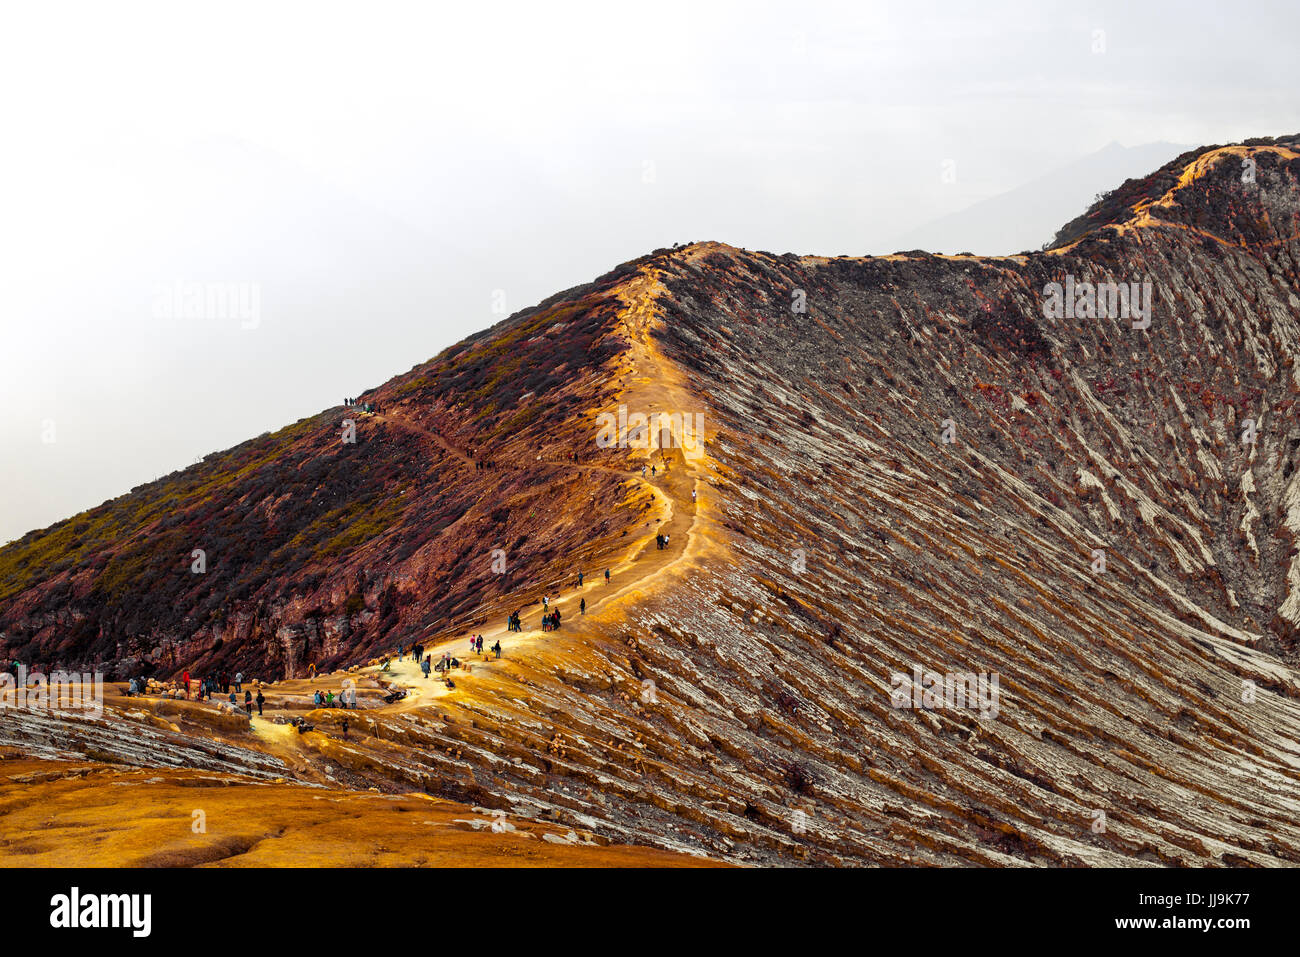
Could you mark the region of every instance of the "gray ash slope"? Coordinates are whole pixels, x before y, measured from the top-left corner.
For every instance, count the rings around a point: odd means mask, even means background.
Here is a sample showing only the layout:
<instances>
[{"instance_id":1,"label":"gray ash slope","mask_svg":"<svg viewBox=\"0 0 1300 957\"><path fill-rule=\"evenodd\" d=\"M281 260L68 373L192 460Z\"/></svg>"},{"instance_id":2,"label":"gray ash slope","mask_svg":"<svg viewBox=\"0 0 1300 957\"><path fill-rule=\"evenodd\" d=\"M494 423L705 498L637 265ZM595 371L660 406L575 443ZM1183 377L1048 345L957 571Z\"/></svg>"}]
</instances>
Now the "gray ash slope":
<instances>
[{"instance_id":1,"label":"gray ash slope","mask_svg":"<svg viewBox=\"0 0 1300 957\"><path fill-rule=\"evenodd\" d=\"M688 373L719 427L709 449L720 537L730 541L728 558L658 594L633 632L647 675L680 694L709 741L728 740L729 762L707 762L738 801L751 775L771 788L766 801L745 800L748 818L787 835L795 809L808 832L789 845L813 860L1024 860L1042 863L1262 863L1300 860L1296 821L1300 723L1295 675L1300 432L1293 415L1300 330L1297 158L1288 142L1256 149L1258 183L1241 183L1238 147L1197 154L1194 171L1162 207L1146 206L1054 253L1002 260L908 256L869 260L780 257L705 244L662 268L663 347ZM998 673L1002 711L992 722L966 711L891 708L890 674L933 671ZM1071 275L1082 281L1151 281L1153 324L1143 331L1120 319L1043 317L1043 287ZM791 313L792 290L806 292L807 314ZM1254 443L1241 442L1244 419L1255 422ZM1094 572L1094 550L1105 550L1106 572ZM955 426L956 443L942 442L945 419Z\"/></svg>"}]
</instances>

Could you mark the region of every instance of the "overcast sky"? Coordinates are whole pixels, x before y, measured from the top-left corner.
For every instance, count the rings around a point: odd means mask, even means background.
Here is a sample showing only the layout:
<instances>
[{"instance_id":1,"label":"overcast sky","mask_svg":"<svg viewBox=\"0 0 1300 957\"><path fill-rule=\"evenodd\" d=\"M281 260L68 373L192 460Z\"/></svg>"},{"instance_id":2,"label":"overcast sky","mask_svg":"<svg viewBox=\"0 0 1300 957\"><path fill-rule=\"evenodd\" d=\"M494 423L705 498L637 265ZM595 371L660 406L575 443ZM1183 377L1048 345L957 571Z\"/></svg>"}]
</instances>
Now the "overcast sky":
<instances>
[{"instance_id":1,"label":"overcast sky","mask_svg":"<svg viewBox=\"0 0 1300 957\"><path fill-rule=\"evenodd\" d=\"M706 238L766 251L853 255L892 252L919 226L1036 179L1112 144L1197 144L1300 131L1300 101L1294 81L1300 23L1295 4L1086 3L763 2L300 4L222 2L210 4L7 4L0 15L0 375L0 543L64 518L213 452L311 414L397 374L509 313L657 247ZM246 313L188 312L171 299L190 282L245 298ZM1029 227L1016 251L1050 238Z\"/></svg>"}]
</instances>

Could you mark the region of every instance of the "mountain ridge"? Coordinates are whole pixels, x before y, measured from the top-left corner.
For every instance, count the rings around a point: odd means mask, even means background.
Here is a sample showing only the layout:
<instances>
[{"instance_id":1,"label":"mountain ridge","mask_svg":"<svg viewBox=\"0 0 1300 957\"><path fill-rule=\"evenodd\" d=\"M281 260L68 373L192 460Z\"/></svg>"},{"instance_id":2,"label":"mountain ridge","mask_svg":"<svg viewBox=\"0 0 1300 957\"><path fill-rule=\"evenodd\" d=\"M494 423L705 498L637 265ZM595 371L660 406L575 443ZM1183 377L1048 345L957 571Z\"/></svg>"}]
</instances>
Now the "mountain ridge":
<instances>
[{"instance_id":1,"label":"mountain ridge","mask_svg":"<svg viewBox=\"0 0 1300 957\"><path fill-rule=\"evenodd\" d=\"M1046 253L1005 257L940 256L919 252L867 258L779 255L708 242L655 252L508 320L362 395L378 412L335 409L0 550L0 632L4 653L34 664L98 662L121 673L242 670L297 682L309 668L405 688L410 703L364 712L365 742L321 751L359 786L411 789L554 816L605 838L743 863L1276 865L1300 860L1293 788L1300 779L1300 553L1300 428L1291 424L1300 349L1300 156L1286 140L1208 149L1105 198ZM474 631L505 645L505 658L473 657L450 689L385 656L413 640L458 656ZM703 415L702 442L641 432L625 446L599 444L599 416L630 412ZM927 676L997 676L996 715L923 694ZM1150 323L1108 313L1102 287L1150 284ZM220 542L204 575L187 569L196 540ZM1076 307L1048 316L1052 283L1077 291ZM540 628L541 596L565 614L559 631ZM337 727L338 712L313 709L316 727ZM343 417L355 420L357 444L339 440ZM1256 161L1256 183L1241 181L1240 157ZM519 610L523 630L506 631L505 614ZM303 751L306 775L322 757Z\"/></svg>"}]
</instances>

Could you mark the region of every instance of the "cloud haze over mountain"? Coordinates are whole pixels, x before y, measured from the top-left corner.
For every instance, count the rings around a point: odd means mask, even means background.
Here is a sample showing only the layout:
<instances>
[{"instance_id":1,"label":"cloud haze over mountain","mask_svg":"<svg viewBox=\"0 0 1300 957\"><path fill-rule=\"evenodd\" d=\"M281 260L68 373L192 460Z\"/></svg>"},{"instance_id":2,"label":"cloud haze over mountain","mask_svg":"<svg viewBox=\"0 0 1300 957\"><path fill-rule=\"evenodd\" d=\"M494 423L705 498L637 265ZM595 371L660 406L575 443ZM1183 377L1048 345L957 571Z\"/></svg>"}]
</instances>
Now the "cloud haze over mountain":
<instances>
[{"instance_id":1,"label":"cloud haze over mountain","mask_svg":"<svg viewBox=\"0 0 1300 957\"><path fill-rule=\"evenodd\" d=\"M1160 143L1128 148L1113 142L1101 150L1057 169L1014 189L976 203L967 208L904 232L895 243L898 249L918 249L947 254L970 252L979 255L1005 255L1039 248L1051 241L1060 226L1091 205L1097 194L1114 189L1126 180L1147 174L1187 150L1189 146Z\"/></svg>"},{"instance_id":2,"label":"cloud haze over mountain","mask_svg":"<svg viewBox=\"0 0 1300 957\"><path fill-rule=\"evenodd\" d=\"M194 15L160 3L7 9L0 31L0 80L14 95L0 105L6 148L0 158L0 278L6 345L0 365L8 413L1 419L0 542L23 534L381 381L509 313L655 247L705 238L778 253L891 253L908 231L1028 183L1115 142L1221 143L1300 127L1286 53L1299 25L1294 7L1275 3L1248 16L1208 2L1180 5L1177 17L1125 7L994 3L970 11L848 2L803 4L796 18L776 7L665 3L648 10L583 4L497 9L382 4L362 18L331 8L225 4ZM184 283L256 284L261 313L255 329L213 310L188 318L157 309L158 291Z\"/></svg>"}]
</instances>

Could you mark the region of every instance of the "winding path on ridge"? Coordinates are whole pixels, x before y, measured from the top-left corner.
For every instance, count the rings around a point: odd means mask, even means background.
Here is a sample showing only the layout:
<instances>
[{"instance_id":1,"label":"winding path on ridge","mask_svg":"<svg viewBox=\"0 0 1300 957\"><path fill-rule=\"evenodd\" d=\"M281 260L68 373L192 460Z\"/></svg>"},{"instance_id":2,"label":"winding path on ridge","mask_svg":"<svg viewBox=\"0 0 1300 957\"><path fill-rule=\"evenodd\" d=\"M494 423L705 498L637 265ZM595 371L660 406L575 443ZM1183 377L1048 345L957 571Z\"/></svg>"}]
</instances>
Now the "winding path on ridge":
<instances>
[{"instance_id":1,"label":"winding path on ridge","mask_svg":"<svg viewBox=\"0 0 1300 957\"><path fill-rule=\"evenodd\" d=\"M651 492L664 514L657 531L669 535L669 546L662 550L655 547L654 535L641 536L624 555L607 559L612 578L608 584L603 581L604 562L585 576L581 589L571 582L568 595L552 595L551 608L561 607L563 628L573 629L580 620L597 618L600 607L636 589L643 588L685 554L695 529L697 508L690 491L699 492L701 483L690 462L664 473L661 463L654 479L640 477L638 469L541 459L537 461L582 472L603 472L642 483ZM502 642L505 658L513 650L543 639L539 612L531 626L525 621L521 632L507 632L504 623L484 628L466 628L462 635L426 645L424 651L436 662L445 651L476 668L495 663L486 651L498 638ZM387 712L402 711L425 706L432 700L454 692L435 677L426 679L414 659L392 660L386 672L374 665L359 669L359 673L405 689L408 697L381 710ZM472 469L476 461L437 432L391 413L365 413L370 420L423 436ZM485 657L481 659L466 657L466 644L471 633L484 636ZM588 598L587 615L579 615L578 599ZM342 678L348 673L335 672L329 677ZM598 619L591 627L600 627Z\"/></svg>"}]
</instances>

